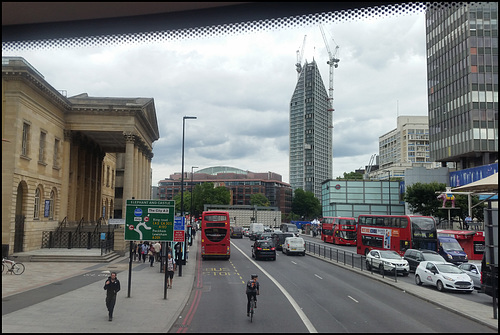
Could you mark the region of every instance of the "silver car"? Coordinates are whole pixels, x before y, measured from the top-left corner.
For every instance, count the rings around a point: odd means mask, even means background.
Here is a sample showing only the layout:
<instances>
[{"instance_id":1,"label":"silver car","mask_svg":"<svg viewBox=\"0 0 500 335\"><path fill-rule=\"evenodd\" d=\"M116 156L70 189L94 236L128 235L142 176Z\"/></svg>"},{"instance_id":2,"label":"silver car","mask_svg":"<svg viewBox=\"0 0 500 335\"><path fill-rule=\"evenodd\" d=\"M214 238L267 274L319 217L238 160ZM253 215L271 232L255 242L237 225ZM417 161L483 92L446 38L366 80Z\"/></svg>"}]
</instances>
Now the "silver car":
<instances>
[{"instance_id":1,"label":"silver car","mask_svg":"<svg viewBox=\"0 0 500 335\"><path fill-rule=\"evenodd\" d=\"M466 262L468 263L463 263L458 266L459 268L469 275L469 277L473 280L474 284L474 286L477 290L481 289L481 265L480 263L476 263Z\"/></svg>"}]
</instances>

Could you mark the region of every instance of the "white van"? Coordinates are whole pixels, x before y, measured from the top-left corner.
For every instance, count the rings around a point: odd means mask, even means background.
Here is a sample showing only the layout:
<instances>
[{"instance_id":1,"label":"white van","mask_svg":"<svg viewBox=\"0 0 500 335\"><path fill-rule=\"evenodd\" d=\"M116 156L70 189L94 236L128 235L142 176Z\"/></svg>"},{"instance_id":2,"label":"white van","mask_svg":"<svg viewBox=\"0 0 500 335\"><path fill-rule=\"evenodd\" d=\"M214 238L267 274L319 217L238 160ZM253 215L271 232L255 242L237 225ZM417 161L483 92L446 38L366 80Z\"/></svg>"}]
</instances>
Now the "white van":
<instances>
[{"instance_id":1,"label":"white van","mask_svg":"<svg viewBox=\"0 0 500 335\"><path fill-rule=\"evenodd\" d=\"M288 255L292 253L303 254L301 255L305 256L305 242L303 238L299 237L287 237L282 245L282 252Z\"/></svg>"}]
</instances>

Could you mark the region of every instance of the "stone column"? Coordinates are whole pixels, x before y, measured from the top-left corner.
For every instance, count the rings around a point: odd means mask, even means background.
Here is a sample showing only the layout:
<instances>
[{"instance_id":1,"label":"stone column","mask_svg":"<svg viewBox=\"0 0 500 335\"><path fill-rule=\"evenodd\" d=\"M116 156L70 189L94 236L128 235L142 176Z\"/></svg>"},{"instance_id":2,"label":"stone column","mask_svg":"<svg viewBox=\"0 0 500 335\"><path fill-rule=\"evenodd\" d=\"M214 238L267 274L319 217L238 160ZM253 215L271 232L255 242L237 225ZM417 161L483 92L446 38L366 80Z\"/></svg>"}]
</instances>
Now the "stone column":
<instances>
[{"instance_id":1,"label":"stone column","mask_svg":"<svg viewBox=\"0 0 500 335\"><path fill-rule=\"evenodd\" d=\"M58 199L60 203L60 209L59 216L57 219L59 222L68 216L68 204L70 199L69 195L70 175L70 169L71 147L71 130L64 130L64 137L62 155L62 179L61 188L60 199Z\"/></svg>"},{"instance_id":2,"label":"stone column","mask_svg":"<svg viewBox=\"0 0 500 335\"><path fill-rule=\"evenodd\" d=\"M135 196L133 188L134 186L134 163L135 141L135 135L129 132L124 132L125 142L126 142L125 157L124 183L123 188L122 218L126 218L126 201L131 199Z\"/></svg>"}]
</instances>

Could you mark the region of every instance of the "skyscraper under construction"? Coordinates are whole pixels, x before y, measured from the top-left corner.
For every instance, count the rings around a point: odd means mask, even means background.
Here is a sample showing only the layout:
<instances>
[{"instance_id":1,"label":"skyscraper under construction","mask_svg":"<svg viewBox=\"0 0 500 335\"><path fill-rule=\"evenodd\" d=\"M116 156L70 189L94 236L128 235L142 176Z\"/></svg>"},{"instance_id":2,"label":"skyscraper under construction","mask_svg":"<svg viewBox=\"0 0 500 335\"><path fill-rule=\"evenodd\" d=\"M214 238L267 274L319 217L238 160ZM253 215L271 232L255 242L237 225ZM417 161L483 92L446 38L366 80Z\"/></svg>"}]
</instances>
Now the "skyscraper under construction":
<instances>
[{"instance_id":1,"label":"skyscraper under construction","mask_svg":"<svg viewBox=\"0 0 500 335\"><path fill-rule=\"evenodd\" d=\"M333 166L332 138L333 136L332 113L329 109L328 102L328 95L315 60L310 63L306 62L300 69L298 81L290 102L290 125L289 164L290 184L293 190L300 188L304 190L313 192L316 197L321 201L321 185L323 181L332 178Z\"/></svg>"}]
</instances>

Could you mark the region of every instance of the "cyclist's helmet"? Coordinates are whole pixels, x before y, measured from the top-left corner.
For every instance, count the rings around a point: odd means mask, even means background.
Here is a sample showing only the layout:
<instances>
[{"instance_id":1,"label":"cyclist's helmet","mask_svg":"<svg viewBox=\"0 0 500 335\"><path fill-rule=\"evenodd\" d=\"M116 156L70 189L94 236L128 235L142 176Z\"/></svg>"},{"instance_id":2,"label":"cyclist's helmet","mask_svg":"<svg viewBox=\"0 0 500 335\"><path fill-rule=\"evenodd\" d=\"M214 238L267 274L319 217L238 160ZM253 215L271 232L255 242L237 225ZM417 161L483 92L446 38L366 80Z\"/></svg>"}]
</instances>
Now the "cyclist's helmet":
<instances>
[{"instance_id":1,"label":"cyclist's helmet","mask_svg":"<svg viewBox=\"0 0 500 335\"><path fill-rule=\"evenodd\" d=\"M251 280L252 279L258 278L258 275L256 274L252 274L251 276Z\"/></svg>"}]
</instances>

